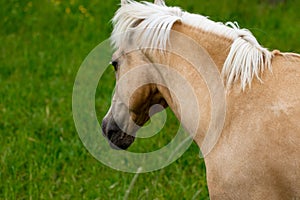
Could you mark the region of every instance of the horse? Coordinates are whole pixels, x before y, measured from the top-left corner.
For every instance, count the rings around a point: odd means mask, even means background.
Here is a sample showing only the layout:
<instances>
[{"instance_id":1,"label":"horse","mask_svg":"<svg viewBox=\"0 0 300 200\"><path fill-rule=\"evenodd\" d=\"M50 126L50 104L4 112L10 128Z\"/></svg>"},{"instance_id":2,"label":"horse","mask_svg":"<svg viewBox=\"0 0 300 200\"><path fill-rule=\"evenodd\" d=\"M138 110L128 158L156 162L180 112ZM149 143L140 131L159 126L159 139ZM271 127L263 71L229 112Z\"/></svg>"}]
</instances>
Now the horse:
<instances>
[{"instance_id":1,"label":"horse","mask_svg":"<svg viewBox=\"0 0 300 200\"><path fill-rule=\"evenodd\" d=\"M284 53L277 50L270 51L259 44L257 40L249 30L240 28L237 23L229 22L225 24L213 21L201 15L189 13L178 7L168 7L163 0L157 0L153 3L128 0L121 0L121 5L112 20L114 28L111 37L111 41L116 50L113 55L111 63L115 68L117 88L113 96L110 108L102 122L102 132L113 148L126 150L134 141L137 131L155 114L168 106L191 135L201 151L205 152L204 157L207 174L207 185L211 199L295 199L300 198L300 55L295 53ZM220 128L220 135L213 136L212 143L206 143L205 137L216 134L209 129L212 119ZM159 105L159 109L149 112L154 105ZM187 82L186 86L180 77Z\"/></svg>"}]
</instances>

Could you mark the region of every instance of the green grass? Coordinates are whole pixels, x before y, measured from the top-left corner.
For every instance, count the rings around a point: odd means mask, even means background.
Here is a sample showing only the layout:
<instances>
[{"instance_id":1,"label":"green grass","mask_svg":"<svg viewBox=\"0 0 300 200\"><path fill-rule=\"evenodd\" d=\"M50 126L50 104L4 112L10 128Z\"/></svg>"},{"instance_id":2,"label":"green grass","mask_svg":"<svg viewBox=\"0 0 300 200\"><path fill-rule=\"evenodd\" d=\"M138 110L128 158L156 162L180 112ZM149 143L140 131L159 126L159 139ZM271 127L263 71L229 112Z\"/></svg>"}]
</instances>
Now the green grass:
<instances>
[{"instance_id":1,"label":"green grass","mask_svg":"<svg viewBox=\"0 0 300 200\"><path fill-rule=\"evenodd\" d=\"M109 22L118 6L119 1L115 0L80 1L74 0L61 1L57 0L22 0L0 1L0 136L0 199L123 199L135 175L113 170L94 159L87 151L81 142L75 129L72 114L72 91L75 77L81 63L90 51L102 41L108 38L111 31L111 26ZM287 0L285 4L272 5L262 0L248 1L244 0L204 1L184 0L167 1L168 5L177 5L186 10L207 15L216 21L238 21L241 27L247 27L256 35L261 44L271 49L300 52L300 44L299 35L300 31L299 12L300 2L296 0ZM208 195L205 179L205 166L202 160L198 158L199 151L194 143L187 152L178 160L171 165L159 171L139 175L129 194L127 199L192 199L193 195L197 199L206 199ZM108 69L102 79L106 83L103 87L99 87L96 98L96 106L99 118L103 117L109 106L111 94L114 84L114 77L112 69ZM163 145L177 128L178 123L173 116L169 114L167 126L160 135L149 141L137 140L131 149L144 151L146 145L153 149L156 143Z\"/></svg>"}]
</instances>

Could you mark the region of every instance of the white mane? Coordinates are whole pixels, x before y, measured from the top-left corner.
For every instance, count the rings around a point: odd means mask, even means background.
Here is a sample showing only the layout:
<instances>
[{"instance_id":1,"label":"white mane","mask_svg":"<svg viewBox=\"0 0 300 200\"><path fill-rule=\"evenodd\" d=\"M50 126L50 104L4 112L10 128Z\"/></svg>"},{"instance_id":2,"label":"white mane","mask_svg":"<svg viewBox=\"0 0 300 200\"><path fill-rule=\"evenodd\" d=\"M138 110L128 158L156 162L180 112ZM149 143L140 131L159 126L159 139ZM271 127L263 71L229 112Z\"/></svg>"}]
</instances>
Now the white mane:
<instances>
[{"instance_id":1,"label":"white mane","mask_svg":"<svg viewBox=\"0 0 300 200\"><path fill-rule=\"evenodd\" d=\"M261 46L251 32L246 29L240 29L237 23L229 22L225 24L214 22L203 16L189 13L184 11L177 7L169 7L162 5L157 5L146 2L141 3L130 0L127 0L128 3L122 6L116 13L112 20L114 27L111 37L112 45L117 48L126 41L134 40L139 47L146 47L162 49L166 49L172 27L175 22L180 22L200 29L209 33L217 34L233 40L232 46L222 69L222 75L226 81L226 85L229 86L236 81L240 80L242 89L244 89L249 83L249 87L255 75L260 81L259 75L266 68L271 69L271 60L272 56L271 52ZM132 34L126 34L133 30L146 30L144 31L139 31L132 39Z\"/></svg>"}]
</instances>

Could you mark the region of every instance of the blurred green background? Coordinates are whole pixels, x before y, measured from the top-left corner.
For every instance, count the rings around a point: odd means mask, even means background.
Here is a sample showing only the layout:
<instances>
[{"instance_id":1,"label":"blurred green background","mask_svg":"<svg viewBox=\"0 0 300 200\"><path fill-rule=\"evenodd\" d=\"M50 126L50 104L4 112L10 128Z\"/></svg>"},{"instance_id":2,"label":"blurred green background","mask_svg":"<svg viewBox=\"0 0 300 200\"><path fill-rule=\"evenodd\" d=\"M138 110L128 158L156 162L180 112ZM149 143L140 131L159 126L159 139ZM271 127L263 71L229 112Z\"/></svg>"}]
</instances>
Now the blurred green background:
<instances>
[{"instance_id":1,"label":"blurred green background","mask_svg":"<svg viewBox=\"0 0 300 200\"><path fill-rule=\"evenodd\" d=\"M182 157L171 165L159 171L139 175L130 191L128 190L134 174L119 172L105 166L93 158L82 145L74 126L72 115L72 91L76 73L84 59L92 49L102 41L108 38L112 29L110 21L119 4L119 0L96 0L90 1L68 0L27 0L19 1L15 0L7 1L1 0L0 5L0 142L0 199L123 199L127 197L131 199L208 199L208 193L205 180L205 166L202 159L198 157L199 152L198 148L194 143ZM230 21L238 21L241 27L245 27L251 30L263 46L284 51L300 52L300 31L299 14L300 0L288 0L277 3L265 0L248 1L244 0L213 0L209 1L199 0L168 0L167 5L180 6L185 10L209 16L212 20L225 22ZM174 116L168 110L168 123L158 136L147 140L137 140L130 149L136 151L144 151L156 149L164 145L172 138L172 134L177 131L178 123ZM107 84L99 86L96 97L96 107L100 121L109 107L111 94L114 86L114 74L113 69L109 68L101 80Z\"/></svg>"}]
</instances>

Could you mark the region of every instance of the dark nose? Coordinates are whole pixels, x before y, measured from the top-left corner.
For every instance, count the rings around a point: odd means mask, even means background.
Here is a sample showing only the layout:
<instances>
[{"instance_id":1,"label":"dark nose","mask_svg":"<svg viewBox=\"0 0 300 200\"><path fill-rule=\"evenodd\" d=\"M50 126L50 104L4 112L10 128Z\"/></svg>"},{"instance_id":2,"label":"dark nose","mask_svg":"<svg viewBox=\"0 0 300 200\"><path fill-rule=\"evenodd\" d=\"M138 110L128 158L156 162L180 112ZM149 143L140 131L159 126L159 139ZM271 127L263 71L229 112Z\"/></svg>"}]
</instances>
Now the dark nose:
<instances>
[{"instance_id":1,"label":"dark nose","mask_svg":"<svg viewBox=\"0 0 300 200\"><path fill-rule=\"evenodd\" d=\"M114 134L120 132L122 132L120 128L118 126L115 121L108 118L109 119L105 118L104 118L102 122L101 128L102 126L102 132L104 136L110 140L111 140L111 139L113 135Z\"/></svg>"},{"instance_id":2,"label":"dark nose","mask_svg":"<svg viewBox=\"0 0 300 200\"><path fill-rule=\"evenodd\" d=\"M101 127L102 129L102 133L105 137L107 135L106 130L107 124L107 120L105 120L105 117L102 121Z\"/></svg>"},{"instance_id":3,"label":"dark nose","mask_svg":"<svg viewBox=\"0 0 300 200\"><path fill-rule=\"evenodd\" d=\"M117 125L116 125L114 121L110 123L110 124L108 122L109 120L108 121L105 117L102 122L101 128L102 126L102 132L103 136L110 140L111 140L112 137L114 133L116 133L120 131L120 130ZM109 125L109 127L108 128L108 123Z\"/></svg>"},{"instance_id":4,"label":"dark nose","mask_svg":"<svg viewBox=\"0 0 300 200\"><path fill-rule=\"evenodd\" d=\"M122 131L118 126L115 121L109 118L104 118L101 125L103 135L108 139L110 146L114 149L118 149L118 150L122 149L124 150L128 148L133 142L134 140L134 136L129 135Z\"/></svg>"}]
</instances>

